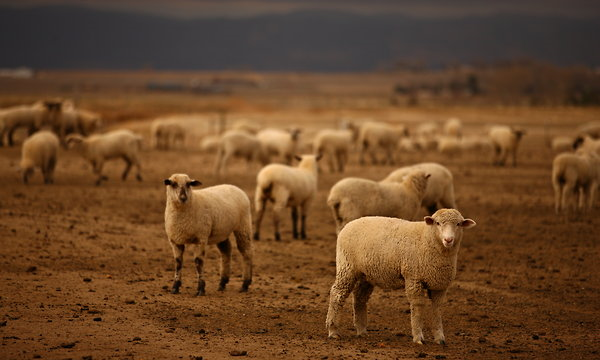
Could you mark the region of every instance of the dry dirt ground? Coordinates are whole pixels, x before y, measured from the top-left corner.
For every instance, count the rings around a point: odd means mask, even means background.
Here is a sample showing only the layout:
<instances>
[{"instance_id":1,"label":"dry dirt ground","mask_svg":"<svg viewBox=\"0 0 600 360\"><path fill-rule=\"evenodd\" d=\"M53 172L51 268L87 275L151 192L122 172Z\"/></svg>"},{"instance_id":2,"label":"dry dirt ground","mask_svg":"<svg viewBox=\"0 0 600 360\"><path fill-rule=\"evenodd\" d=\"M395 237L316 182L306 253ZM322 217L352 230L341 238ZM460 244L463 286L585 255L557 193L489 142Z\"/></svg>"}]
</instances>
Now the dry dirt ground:
<instances>
[{"instance_id":1,"label":"dry dirt ground","mask_svg":"<svg viewBox=\"0 0 600 360\"><path fill-rule=\"evenodd\" d=\"M61 149L54 185L44 186L38 172L28 186L23 185L17 172L20 147L0 148L0 359L187 359L191 358L224 359L237 355L255 359L283 358L288 359L585 359L600 358L599 206L591 214L570 219L554 215L550 176L552 152L545 146L541 120L532 120L522 148L519 167L493 167L483 154L446 158L436 154L404 154L402 164L433 160L446 164L454 173L458 205L462 213L479 224L464 235L457 278L450 288L443 316L447 345L418 345L411 343L409 306L402 292L376 289L369 304L368 336L359 339L353 336L351 299L343 309L341 340L328 340L324 324L330 287L335 277L335 225L325 202L329 188L345 175L381 179L395 168L390 166L360 168L353 153L348 171L342 175L325 172L320 175L318 195L308 219L308 240L291 240L289 218L283 224L282 242L273 241L270 212L263 223L263 239L255 243L255 275L249 293L241 293L241 258L234 248L232 279L226 291L218 292L218 250L210 249L205 269L207 296L195 297L195 271L190 253L185 254L182 292L176 296L169 292L175 264L164 231L164 178L175 172L186 172L208 185L226 182L240 186L252 199L257 168L247 171L243 163L234 163L228 175L218 180L212 175L213 155L192 151L142 152L144 182L117 180L123 163L108 163L105 169L111 180L99 187L94 186L90 167L74 154ZM517 122L529 117L508 112L494 116L494 121ZM475 122L483 117L470 111L463 116ZM147 129L148 122L131 125ZM558 133L572 129L566 124Z\"/></svg>"}]
</instances>

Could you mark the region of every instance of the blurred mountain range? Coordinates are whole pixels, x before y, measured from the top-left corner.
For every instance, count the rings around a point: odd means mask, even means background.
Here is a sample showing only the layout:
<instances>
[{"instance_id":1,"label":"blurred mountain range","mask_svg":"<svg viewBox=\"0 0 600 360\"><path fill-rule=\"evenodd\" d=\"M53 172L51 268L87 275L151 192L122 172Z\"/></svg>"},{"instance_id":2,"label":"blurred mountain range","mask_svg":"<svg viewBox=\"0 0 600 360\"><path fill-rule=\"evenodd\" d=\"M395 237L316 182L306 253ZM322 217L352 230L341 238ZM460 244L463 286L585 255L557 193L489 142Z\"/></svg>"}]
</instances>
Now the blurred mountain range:
<instances>
[{"instance_id":1,"label":"blurred mountain range","mask_svg":"<svg viewBox=\"0 0 600 360\"><path fill-rule=\"evenodd\" d=\"M428 19L407 17L400 15L366 15L329 11L304 11L281 15L264 15L248 18L204 18L189 20L141 14L98 10L69 6L46 6L26 9L0 7L0 67L26 66L47 69L134 69L147 68L162 69L217 70L233 69L265 71L364 71L393 68L397 63L408 63L431 67L460 63L489 62L526 58L541 60L560 65L575 65L600 66L599 19L579 19L505 14L473 17Z\"/></svg>"}]
</instances>

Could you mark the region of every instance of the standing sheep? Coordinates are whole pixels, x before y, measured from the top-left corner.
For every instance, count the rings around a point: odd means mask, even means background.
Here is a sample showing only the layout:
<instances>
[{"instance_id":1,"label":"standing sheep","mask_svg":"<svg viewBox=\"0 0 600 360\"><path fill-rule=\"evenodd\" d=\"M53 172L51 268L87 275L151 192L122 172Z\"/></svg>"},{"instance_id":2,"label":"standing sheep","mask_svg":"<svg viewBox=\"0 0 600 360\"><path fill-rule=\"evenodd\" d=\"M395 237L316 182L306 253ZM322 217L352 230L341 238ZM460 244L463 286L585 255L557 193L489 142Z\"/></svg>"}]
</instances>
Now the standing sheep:
<instances>
[{"instance_id":1,"label":"standing sheep","mask_svg":"<svg viewBox=\"0 0 600 360\"><path fill-rule=\"evenodd\" d=\"M22 155L20 167L23 173L23 182L27 184L29 178L33 172L35 167L40 167L45 184L52 184L54 179L54 171L56 163L59 144L59 139L55 134L49 131L39 131L30 136L23 142L22 149Z\"/></svg>"},{"instance_id":2,"label":"standing sheep","mask_svg":"<svg viewBox=\"0 0 600 360\"><path fill-rule=\"evenodd\" d=\"M202 185L198 180L192 180L187 174L174 174L164 181L166 189L165 228L169 242L172 247L176 264L175 275L171 293L178 294L181 284L181 271L183 264L183 255L186 245L195 245L194 258L198 277L197 296L205 295L205 282L202 276L206 246L216 244L221 254L221 258L219 291L223 291L229 281L231 262L231 245L229 237L232 232L235 236L237 247L243 258L243 283L240 291L246 292L252 281L252 242L251 238L252 228L250 199L242 190L235 186L226 184L214 186L199 190L192 190L192 187Z\"/></svg>"},{"instance_id":3,"label":"standing sheep","mask_svg":"<svg viewBox=\"0 0 600 360\"><path fill-rule=\"evenodd\" d=\"M343 129L339 130L333 129L325 129L318 132L313 141L313 152L316 154L323 154L327 159L331 173L334 173L336 170L343 174L344 168L348 160L348 155L354 139L353 131L349 129Z\"/></svg>"},{"instance_id":4,"label":"standing sheep","mask_svg":"<svg viewBox=\"0 0 600 360\"><path fill-rule=\"evenodd\" d=\"M317 192L317 162L321 156L309 155L295 158L300 161L296 168L281 164L270 164L261 169L257 176L257 184L255 194L256 221L254 239L258 240L260 236L260 228L267 201L270 200L274 203L273 210L274 235L276 240L280 240L279 224L283 210L287 207L291 207L291 213L294 239L298 238L297 222L298 218L298 210L300 210L301 220L300 238L307 239L305 226L307 213Z\"/></svg>"},{"instance_id":5,"label":"standing sheep","mask_svg":"<svg viewBox=\"0 0 600 360\"><path fill-rule=\"evenodd\" d=\"M215 167L215 174L220 175L225 168L227 161L232 157L240 157L246 159L248 165L253 161L260 162L264 167L268 162L268 157L264 150L260 141L253 135L245 131L239 130L229 130L220 138Z\"/></svg>"},{"instance_id":6,"label":"standing sheep","mask_svg":"<svg viewBox=\"0 0 600 360\"><path fill-rule=\"evenodd\" d=\"M345 178L336 183L331 189L327 200L327 204L331 210L336 224L336 233L339 233L346 224L355 219L366 216L388 216L412 220L420 208L430 175L420 170L415 170L409 174L400 182L391 181L381 182L358 178Z\"/></svg>"},{"instance_id":7,"label":"standing sheep","mask_svg":"<svg viewBox=\"0 0 600 360\"><path fill-rule=\"evenodd\" d=\"M359 164L365 165L364 155L368 152L374 165L378 163L377 154L378 149L385 153L385 157L382 161L382 165L387 163L391 165L395 164L394 154L396 153L397 148L400 138L408 135L408 129L403 125L393 125L371 121L362 124L360 128L358 137L359 155Z\"/></svg>"},{"instance_id":8,"label":"standing sheep","mask_svg":"<svg viewBox=\"0 0 600 360\"><path fill-rule=\"evenodd\" d=\"M462 136L462 123L460 119L456 118L449 118L444 124L444 135L456 138L461 138Z\"/></svg>"},{"instance_id":9,"label":"standing sheep","mask_svg":"<svg viewBox=\"0 0 600 360\"><path fill-rule=\"evenodd\" d=\"M336 279L331 289L326 324L330 338L338 338L339 312L349 294L354 292L354 324L358 335L364 335L367 331L367 303L375 286L387 289L404 289L410 305L413 343L424 344L423 327L423 311L431 298L434 341L439 344L445 344L440 308L446 295L449 286L456 276L458 252L461 244L463 229L469 229L476 225L475 221L465 218L455 209L441 209L431 216L426 216L422 222L411 222L400 219L381 217L364 217L349 223L340 233L337 240L336 255Z\"/></svg>"},{"instance_id":10,"label":"standing sheep","mask_svg":"<svg viewBox=\"0 0 600 360\"><path fill-rule=\"evenodd\" d=\"M176 146L183 147L185 143L185 136L186 132L183 126L178 121L171 119L157 119L152 122L151 129L153 147L159 150L168 150L178 148Z\"/></svg>"},{"instance_id":11,"label":"standing sheep","mask_svg":"<svg viewBox=\"0 0 600 360\"><path fill-rule=\"evenodd\" d=\"M115 130L104 134L96 134L85 138L77 134L71 134L67 136L67 144L70 148L74 148L80 155L91 163L94 172L98 177L96 181L96 185L100 185L102 181L108 180L108 176L102 175L102 169L105 161L110 159L121 158L126 162L126 167L122 175L122 180L125 180L133 164L137 169L136 177L138 181L142 181L141 172L141 167L139 159L139 152L141 147L142 137L128 130Z\"/></svg>"},{"instance_id":12,"label":"standing sheep","mask_svg":"<svg viewBox=\"0 0 600 360\"><path fill-rule=\"evenodd\" d=\"M413 165L400 168L394 171L381 181L382 183L389 182L403 182L408 175L416 170L420 170L432 175L428 178L425 194L422 200L421 205L426 208L429 214L433 214L436 210L443 208L456 208L453 180L453 176L450 170L441 164L429 162L427 163L420 163Z\"/></svg>"},{"instance_id":13,"label":"standing sheep","mask_svg":"<svg viewBox=\"0 0 600 360\"><path fill-rule=\"evenodd\" d=\"M268 128L257 132L257 138L261 143L263 148L269 156L275 156L288 165L290 165L297 150L301 130L296 128L288 130L283 130Z\"/></svg>"},{"instance_id":14,"label":"standing sheep","mask_svg":"<svg viewBox=\"0 0 600 360\"><path fill-rule=\"evenodd\" d=\"M512 155L513 167L516 167L517 161L516 161L518 145L525 132L524 130L517 129L507 126L493 126L489 131L489 136L494 148L493 166L494 165L504 166L509 155Z\"/></svg>"},{"instance_id":15,"label":"standing sheep","mask_svg":"<svg viewBox=\"0 0 600 360\"><path fill-rule=\"evenodd\" d=\"M56 122L55 118L59 116L61 112L61 103L52 101L40 101L30 105L24 105L16 106L0 110L0 123L3 123L0 127L0 147L7 143L9 147L14 145L13 135L17 129L23 127L27 128L28 135L32 134L46 124L53 124Z\"/></svg>"},{"instance_id":16,"label":"standing sheep","mask_svg":"<svg viewBox=\"0 0 600 360\"><path fill-rule=\"evenodd\" d=\"M585 206L588 210L593 207L595 196L600 180L600 157L592 152L579 151L576 153L561 153L554 158L552 168L552 181L555 197L555 213L558 214L562 211L568 212L577 206L581 211Z\"/></svg>"}]
</instances>

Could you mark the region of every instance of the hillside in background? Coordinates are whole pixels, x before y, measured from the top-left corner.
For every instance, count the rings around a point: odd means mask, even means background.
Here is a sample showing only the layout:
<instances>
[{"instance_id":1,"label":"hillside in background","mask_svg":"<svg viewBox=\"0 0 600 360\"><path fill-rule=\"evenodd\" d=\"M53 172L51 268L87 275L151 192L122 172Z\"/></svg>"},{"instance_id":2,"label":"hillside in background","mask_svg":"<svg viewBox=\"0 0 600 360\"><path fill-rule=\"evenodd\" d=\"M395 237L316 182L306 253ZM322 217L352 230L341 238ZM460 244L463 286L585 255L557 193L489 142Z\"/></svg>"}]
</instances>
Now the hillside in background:
<instances>
[{"instance_id":1,"label":"hillside in background","mask_svg":"<svg viewBox=\"0 0 600 360\"><path fill-rule=\"evenodd\" d=\"M137 69L142 68L219 70L224 69L316 71L363 71L390 68L399 63L416 63L431 67L457 63L490 62L519 58L532 58L560 65L580 64L595 67L600 65L600 47L596 46L600 27L600 20L514 15L509 14L455 19L419 19L396 15L377 15L367 16L341 12L308 11L279 15L266 15L250 18L185 20L147 15L93 10L79 7L52 6L27 9L0 8L0 67L25 66L52 69L81 68L112 69Z\"/></svg>"}]
</instances>

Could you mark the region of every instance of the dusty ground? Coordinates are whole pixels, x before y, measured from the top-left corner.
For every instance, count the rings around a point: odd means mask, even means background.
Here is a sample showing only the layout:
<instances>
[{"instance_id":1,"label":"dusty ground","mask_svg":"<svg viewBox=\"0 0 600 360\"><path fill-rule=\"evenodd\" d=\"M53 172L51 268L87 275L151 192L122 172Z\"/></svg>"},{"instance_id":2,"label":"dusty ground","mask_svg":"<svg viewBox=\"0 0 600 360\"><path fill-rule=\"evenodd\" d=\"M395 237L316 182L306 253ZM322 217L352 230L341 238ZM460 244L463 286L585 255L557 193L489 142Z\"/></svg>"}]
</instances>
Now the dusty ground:
<instances>
[{"instance_id":1,"label":"dusty ground","mask_svg":"<svg viewBox=\"0 0 600 360\"><path fill-rule=\"evenodd\" d=\"M551 151L544 146L543 123L566 114L582 120L596 115L568 109L551 118L552 112L487 111L479 109L458 113L470 124L487 121L521 123L530 131L521 152L519 167L493 168L483 154L448 159L436 154L406 154L403 164L432 160L446 164L454 173L459 208L465 216L475 219L479 225L466 233L460 253L458 277L450 288L443 316L447 345L416 345L411 342L408 304L402 292L376 290L369 304L369 336L354 338L349 300L343 311L343 340L328 340L324 325L329 289L335 277L335 226L324 201L331 186L345 175L381 179L395 168L389 166L360 168L353 154L347 174L320 174L318 196L308 220L308 241L291 240L289 219L283 224L283 242L273 241L269 211L263 225L263 240L255 242L255 276L250 292L241 295L241 260L234 249L233 278L225 292L218 292L218 251L210 250L206 266L207 297L194 297L195 273L190 253L185 257L182 294L169 294L174 267L172 255L163 230L164 188L161 180L174 172L186 172L209 185L226 182L238 185L252 197L257 167L250 171L237 162L226 177L217 180L212 174L213 156L195 151L143 152L144 182L116 180L123 164L109 163L105 169L111 180L100 187L94 187L90 167L70 152L61 151L54 185L43 186L38 172L29 186L22 185L17 170L20 148L0 148L0 313L1 359L49 358L185 359L195 356L211 359L230 358L237 350L248 358L335 359L373 359L418 358L441 359L600 359L599 212L569 220L553 215L550 176ZM442 111L422 111L406 117L453 115ZM570 130L572 125L551 128L555 134ZM148 128L146 122L128 124L139 129ZM296 121L303 116L286 113Z\"/></svg>"}]
</instances>

